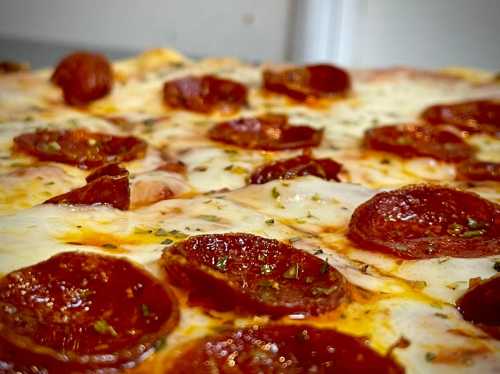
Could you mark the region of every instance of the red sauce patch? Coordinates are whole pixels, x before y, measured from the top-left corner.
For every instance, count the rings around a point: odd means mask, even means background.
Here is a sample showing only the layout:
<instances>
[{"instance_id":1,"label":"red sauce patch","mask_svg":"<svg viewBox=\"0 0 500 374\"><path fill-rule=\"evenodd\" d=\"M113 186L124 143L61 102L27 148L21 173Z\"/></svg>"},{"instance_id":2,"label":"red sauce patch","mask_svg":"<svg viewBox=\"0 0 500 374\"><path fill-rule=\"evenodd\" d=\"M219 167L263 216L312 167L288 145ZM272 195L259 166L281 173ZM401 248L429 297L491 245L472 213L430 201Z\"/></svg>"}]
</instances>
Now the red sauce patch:
<instances>
[{"instance_id":1,"label":"red sauce patch","mask_svg":"<svg viewBox=\"0 0 500 374\"><path fill-rule=\"evenodd\" d=\"M444 104L431 106L422 112L421 117L430 124L451 124L462 130L473 133L482 132L493 134L498 134L500 131L500 102L489 100L479 100L475 101L468 101L451 104Z\"/></svg>"},{"instance_id":2,"label":"red sauce patch","mask_svg":"<svg viewBox=\"0 0 500 374\"><path fill-rule=\"evenodd\" d=\"M103 367L120 367L124 364L140 360L154 351L154 344L172 330L178 319L178 311L176 302L160 282L128 261L116 257L74 252L67 252L52 257L44 262L12 272L0 280L0 316L1 324L0 335L13 349L3 346L0 351L7 351L7 360L17 360L16 365L21 366L39 364L37 357L42 359L41 364L68 369L57 372L81 371ZM25 351L23 355L16 355L16 351ZM36 362L26 362L33 358Z\"/></svg>"},{"instance_id":3,"label":"red sauce patch","mask_svg":"<svg viewBox=\"0 0 500 374\"><path fill-rule=\"evenodd\" d=\"M500 276L496 276L485 281L473 287L464 294L456 303L457 306L464 319L475 324L497 339L500 339Z\"/></svg>"},{"instance_id":4,"label":"red sauce patch","mask_svg":"<svg viewBox=\"0 0 500 374\"><path fill-rule=\"evenodd\" d=\"M167 273L173 284L190 292L190 299L195 304L202 304L216 310L236 310L247 313L256 313L269 314L276 317L291 314L317 315L334 309L338 306L346 292L346 281L340 273L326 262L314 256L278 241L249 234L233 233L195 236L165 250L162 259Z\"/></svg>"},{"instance_id":5,"label":"red sauce patch","mask_svg":"<svg viewBox=\"0 0 500 374\"><path fill-rule=\"evenodd\" d=\"M349 226L348 237L355 243L366 250L383 252L407 259L435 258L444 256L469 258L494 255L500 253L500 206L474 194L444 187L427 185L417 185L378 194L358 207L353 213Z\"/></svg>"},{"instance_id":6,"label":"red sauce patch","mask_svg":"<svg viewBox=\"0 0 500 374\"><path fill-rule=\"evenodd\" d=\"M46 204L92 205L97 204L105 204L121 210L128 210L130 206L130 198L129 175L128 171L117 164L110 164L97 169L86 178L87 184L84 186L73 190L61 195L56 196L44 202Z\"/></svg>"},{"instance_id":7,"label":"red sauce patch","mask_svg":"<svg viewBox=\"0 0 500 374\"><path fill-rule=\"evenodd\" d=\"M311 65L279 71L268 70L264 70L263 75L263 85L266 90L277 93L286 95L298 101L305 101L310 98L328 97L328 96L345 94L351 89L351 82L349 74L344 70L332 65L322 64L320 65Z\"/></svg>"},{"instance_id":8,"label":"red sauce patch","mask_svg":"<svg viewBox=\"0 0 500 374\"><path fill-rule=\"evenodd\" d=\"M469 145L459 136L443 128L418 125L389 125L370 129L365 132L364 141L364 145L366 148L393 153L401 157L407 158L418 157L431 157L440 160L451 162L456 162L471 158L475 150Z\"/></svg>"},{"instance_id":9,"label":"red sauce patch","mask_svg":"<svg viewBox=\"0 0 500 374\"><path fill-rule=\"evenodd\" d=\"M500 181L500 163L494 162L475 161L467 161L462 163L457 166L457 179L462 180L485 181L485 180Z\"/></svg>"},{"instance_id":10,"label":"red sauce patch","mask_svg":"<svg viewBox=\"0 0 500 374\"><path fill-rule=\"evenodd\" d=\"M249 182L252 184L261 184L266 183L272 180L281 179L292 179L299 176L313 175L326 180L333 180L339 182L338 174L342 167L340 164L330 159L315 159L307 155L303 155L292 158L278 161L259 168L249 177Z\"/></svg>"},{"instance_id":11,"label":"red sauce patch","mask_svg":"<svg viewBox=\"0 0 500 374\"><path fill-rule=\"evenodd\" d=\"M258 327L234 330L219 335L203 338L191 344L177 357L173 361L168 363L167 370L163 373L207 373L211 372L224 373L355 373L389 374L404 373L403 369L390 358L382 356L371 349L359 338L355 338L333 330L315 328L303 325L269 325Z\"/></svg>"},{"instance_id":12,"label":"red sauce patch","mask_svg":"<svg viewBox=\"0 0 500 374\"><path fill-rule=\"evenodd\" d=\"M212 140L248 149L256 149L272 151L312 147L316 147L321 143L323 135L323 129L317 130L311 127L304 125L289 125L287 116L279 115L269 115L255 118L242 118L220 123L210 129L208 135Z\"/></svg>"},{"instance_id":13,"label":"red sauce patch","mask_svg":"<svg viewBox=\"0 0 500 374\"><path fill-rule=\"evenodd\" d=\"M22 134L14 138L14 145L16 150L29 154L43 161L53 161L75 165L81 168L92 168L101 166L105 164L116 162L128 161L143 157L146 151L147 145L145 142L133 136L118 136L101 133L95 133L80 129L74 130L42 130L31 133Z\"/></svg>"},{"instance_id":14,"label":"red sauce patch","mask_svg":"<svg viewBox=\"0 0 500 374\"><path fill-rule=\"evenodd\" d=\"M200 77L190 76L166 82L163 87L163 98L166 105L176 109L183 109L196 112L205 113L209 113L214 111L229 112L233 112L237 110L242 106L246 104L247 96L247 88L242 84L231 80L218 78L211 75L205 75Z\"/></svg>"},{"instance_id":15,"label":"red sauce patch","mask_svg":"<svg viewBox=\"0 0 500 374\"><path fill-rule=\"evenodd\" d=\"M70 105L84 105L101 98L107 95L112 90L113 82L113 74L111 65L105 56L99 54L84 52L77 52L69 55L59 62L51 77L51 81L62 89L65 102Z\"/></svg>"}]
</instances>

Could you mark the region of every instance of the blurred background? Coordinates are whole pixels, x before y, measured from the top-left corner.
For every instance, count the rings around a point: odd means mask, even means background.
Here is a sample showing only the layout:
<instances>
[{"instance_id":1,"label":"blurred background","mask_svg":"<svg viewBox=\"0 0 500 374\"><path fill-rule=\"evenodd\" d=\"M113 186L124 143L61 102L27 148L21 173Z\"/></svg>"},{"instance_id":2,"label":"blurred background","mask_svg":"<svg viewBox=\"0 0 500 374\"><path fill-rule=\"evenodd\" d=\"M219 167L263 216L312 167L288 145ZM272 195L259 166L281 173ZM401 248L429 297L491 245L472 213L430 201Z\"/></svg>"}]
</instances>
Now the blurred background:
<instances>
[{"instance_id":1,"label":"blurred background","mask_svg":"<svg viewBox=\"0 0 500 374\"><path fill-rule=\"evenodd\" d=\"M409 65L428 68L463 65L498 71L500 67L500 0L217 0L205 1L189 0L0 0L0 59L11 59L30 62L33 68L55 64L63 54L76 49L87 49L104 52L113 58L128 56L148 48L163 46L175 48L191 57L218 56L235 56L252 62L271 61L332 61L346 66L361 67L373 67L397 65Z\"/></svg>"}]
</instances>

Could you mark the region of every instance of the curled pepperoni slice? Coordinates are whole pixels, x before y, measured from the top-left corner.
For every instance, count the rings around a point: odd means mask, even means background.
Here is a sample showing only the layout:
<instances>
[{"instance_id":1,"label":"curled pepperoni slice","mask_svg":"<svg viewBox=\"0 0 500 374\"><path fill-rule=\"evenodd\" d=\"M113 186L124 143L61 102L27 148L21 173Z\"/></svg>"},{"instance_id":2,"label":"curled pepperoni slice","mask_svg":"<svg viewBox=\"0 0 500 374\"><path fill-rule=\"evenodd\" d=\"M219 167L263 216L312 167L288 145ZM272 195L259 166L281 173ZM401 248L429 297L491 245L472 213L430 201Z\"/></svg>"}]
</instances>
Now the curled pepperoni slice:
<instances>
[{"instance_id":1,"label":"curled pepperoni slice","mask_svg":"<svg viewBox=\"0 0 500 374\"><path fill-rule=\"evenodd\" d=\"M97 169L86 178L87 184L81 187L64 194L56 196L44 202L46 204L71 204L84 205L105 204L121 210L128 210L130 205L130 199L129 174L127 170L122 168L116 164L110 164Z\"/></svg>"},{"instance_id":2,"label":"curled pepperoni slice","mask_svg":"<svg viewBox=\"0 0 500 374\"><path fill-rule=\"evenodd\" d=\"M89 168L98 167L108 163L115 162L127 161L143 157L147 147L145 142L133 136L118 136L100 133L95 133L80 129L74 130L43 130L31 133L22 134L14 138L15 149L27 153L44 161L53 161L76 165L82 168Z\"/></svg>"},{"instance_id":3,"label":"curled pepperoni slice","mask_svg":"<svg viewBox=\"0 0 500 374\"><path fill-rule=\"evenodd\" d=\"M9 273L0 282L0 337L12 347L10 355L18 366L41 363L58 369L53 372L80 372L101 367L120 367L125 364L140 360L153 351L155 343L171 331L178 321L177 305L171 294L162 284L147 273L126 260L114 257L86 253L68 252L54 256L43 262ZM15 351L25 351L24 355L16 355ZM36 359L33 363L25 361Z\"/></svg>"},{"instance_id":4,"label":"curled pepperoni slice","mask_svg":"<svg viewBox=\"0 0 500 374\"><path fill-rule=\"evenodd\" d=\"M457 179L464 180L482 181L489 180L496 181L500 181L500 163L494 162L490 162L476 161L470 160L472 161L466 161L462 163L457 166Z\"/></svg>"},{"instance_id":5,"label":"curled pepperoni slice","mask_svg":"<svg viewBox=\"0 0 500 374\"><path fill-rule=\"evenodd\" d=\"M389 374L404 373L403 369L390 358L382 356L371 349L360 339L329 329L320 329L302 325L284 325L277 324L271 325L233 330L219 335L206 337L191 344L177 357L169 363L164 373L206 373L210 372L223 373L331 373L358 373Z\"/></svg>"},{"instance_id":6,"label":"curled pepperoni slice","mask_svg":"<svg viewBox=\"0 0 500 374\"><path fill-rule=\"evenodd\" d=\"M500 277L496 276L478 284L469 290L458 300L456 304L464 319L478 325L481 328L496 338L500 340Z\"/></svg>"},{"instance_id":7,"label":"curled pepperoni slice","mask_svg":"<svg viewBox=\"0 0 500 374\"><path fill-rule=\"evenodd\" d=\"M165 82L163 89L163 100L169 107L204 113L209 113L217 110L223 112L232 112L237 110L246 103L247 94L247 90L245 86L237 82L231 80L218 78L211 75L205 75L200 77L190 76L170 81Z\"/></svg>"},{"instance_id":8,"label":"curled pepperoni slice","mask_svg":"<svg viewBox=\"0 0 500 374\"><path fill-rule=\"evenodd\" d=\"M318 130L308 126L302 125L292 125L288 124L288 117L281 115L268 115L255 118L242 118L220 123L210 129L208 135L212 140L244 148L251 149L269 150L270 151L314 147L318 146L322 142L323 133L322 129Z\"/></svg>"},{"instance_id":9,"label":"curled pepperoni slice","mask_svg":"<svg viewBox=\"0 0 500 374\"><path fill-rule=\"evenodd\" d=\"M234 233L195 236L164 251L162 259L169 278L176 286L189 290L191 300L196 304L209 302L199 297L210 298L209 308L219 310L235 309L243 312L268 314L275 316L294 314L316 315L335 309L346 292L346 282L340 273L323 260L278 241L248 234Z\"/></svg>"},{"instance_id":10,"label":"curled pepperoni slice","mask_svg":"<svg viewBox=\"0 0 500 374\"><path fill-rule=\"evenodd\" d=\"M299 176L312 175L319 177L326 180L332 180L339 181L338 174L340 171L342 166L338 163L330 159L315 159L307 155L303 155L292 158L278 161L259 168L249 177L249 182L252 184L261 184L266 183L272 180L281 179L292 179Z\"/></svg>"},{"instance_id":11,"label":"curled pepperoni slice","mask_svg":"<svg viewBox=\"0 0 500 374\"><path fill-rule=\"evenodd\" d=\"M349 226L348 237L362 248L369 250L389 253L401 258L412 259L430 258L447 256L469 258L493 255L500 253L500 206L474 194L439 186L417 185L378 194L358 207L353 213Z\"/></svg>"},{"instance_id":12,"label":"curled pepperoni slice","mask_svg":"<svg viewBox=\"0 0 500 374\"><path fill-rule=\"evenodd\" d=\"M311 65L279 71L268 70L264 70L263 75L263 85L266 90L286 95L298 101L304 101L310 98L316 98L347 93L351 87L350 75L344 70L335 66L326 64Z\"/></svg>"},{"instance_id":13,"label":"curled pepperoni slice","mask_svg":"<svg viewBox=\"0 0 500 374\"><path fill-rule=\"evenodd\" d=\"M418 157L430 157L441 160L451 162L457 162L472 157L474 150L460 136L440 127L434 127L415 125L391 125L370 129L365 132L364 141L364 146L371 149L393 153L401 157L407 158Z\"/></svg>"},{"instance_id":14,"label":"curled pepperoni slice","mask_svg":"<svg viewBox=\"0 0 500 374\"><path fill-rule=\"evenodd\" d=\"M468 101L451 104L444 104L431 106L422 112L421 117L426 121L432 124L451 124L461 129L472 133L483 132L494 134L500 133L500 102L489 100L477 100L475 101Z\"/></svg>"},{"instance_id":15,"label":"curled pepperoni slice","mask_svg":"<svg viewBox=\"0 0 500 374\"><path fill-rule=\"evenodd\" d=\"M111 65L105 56L99 54L84 52L76 52L65 57L57 66L51 77L51 81L62 89L65 101L70 105L84 105L107 95L111 91L113 84L113 74Z\"/></svg>"}]
</instances>

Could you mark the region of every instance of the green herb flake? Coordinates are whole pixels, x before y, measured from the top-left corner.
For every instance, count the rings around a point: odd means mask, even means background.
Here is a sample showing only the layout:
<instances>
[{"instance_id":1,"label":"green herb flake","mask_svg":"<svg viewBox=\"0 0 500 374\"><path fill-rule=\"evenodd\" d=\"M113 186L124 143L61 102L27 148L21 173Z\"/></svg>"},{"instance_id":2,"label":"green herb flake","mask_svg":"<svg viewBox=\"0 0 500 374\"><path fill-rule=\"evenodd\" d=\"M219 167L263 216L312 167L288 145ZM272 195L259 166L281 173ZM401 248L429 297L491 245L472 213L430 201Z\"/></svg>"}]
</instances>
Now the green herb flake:
<instances>
[{"instance_id":1,"label":"green herb flake","mask_svg":"<svg viewBox=\"0 0 500 374\"><path fill-rule=\"evenodd\" d=\"M258 286L264 288L272 288L276 290L279 290L279 283L273 280L267 279L263 279L265 280L261 280L258 282Z\"/></svg>"},{"instance_id":2,"label":"green herb flake","mask_svg":"<svg viewBox=\"0 0 500 374\"><path fill-rule=\"evenodd\" d=\"M268 225L273 225L275 222L275 220L271 218L271 219L264 220L266 221L264 222Z\"/></svg>"},{"instance_id":3,"label":"green herb flake","mask_svg":"<svg viewBox=\"0 0 500 374\"><path fill-rule=\"evenodd\" d=\"M320 274L326 274L328 272L329 266L327 258L326 260L324 260L321 266L320 270Z\"/></svg>"},{"instance_id":4,"label":"green herb flake","mask_svg":"<svg viewBox=\"0 0 500 374\"><path fill-rule=\"evenodd\" d=\"M289 243L293 244L294 243L299 241L302 239L299 237L293 237L288 239Z\"/></svg>"},{"instance_id":5,"label":"green herb flake","mask_svg":"<svg viewBox=\"0 0 500 374\"><path fill-rule=\"evenodd\" d=\"M456 223L453 223L449 225L447 231L450 235L459 235L463 232L464 228L464 226L460 224Z\"/></svg>"},{"instance_id":6,"label":"green herb flake","mask_svg":"<svg viewBox=\"0 0 500 374\"><path fill-rule=\"evenodd\" d=\"M313 254L315 255L319 255L324 253L322 249L318 249L316 250L315 250Z\"/></svg>"},{"instance_id":7,"label":"green herb flake","mask_svg":"<svg viewBox=\"0 0 500 374\"><path fill-rule=\"evenodd\" d=\"M60 150L61 150L61 146L56 141L52 141L46 145L47 149L48 150L52 152L56 152Z\"/></svg>"},{"instance_id":8,"label":"green herb flake","mask_svg":"<svg viewBox=\"0 0 500 374\"><path fill-rule=\"evenodd\" d=\"M93 325L94 330L98 333L101 334L109 334L115 337L119 335L118 334L115 329L104 320L97 320Z\"/></svg>"},{"instance_id":9,"label":"green herb flake","mask_svg":"<svg viewBox=\"0 0 500 374\"><path fill-rule=\"evenodd\" d=\"M277 189L276 187L273 187L271 191L271 194L274 199L278 199L280 197L280 193Z\"/></svg>"},{"instance_id":10,"label":"green herb flake","mask_svg":"<svg viewBox=\"0 0 500 374\"><path fill-rule=\"evenodd\" d=\"M164 337L160 337L154 344L154 348L156 352L163 349L166 345L166 338Z\"/></svg>"},{"instance_id":11,"label":"green herb flake","mask_svg":"<svg viewBox=\"0 0 500 374\"><path fill-rule=\"evenodd\" d=\"M43 184L46 186L54 185L56 183L54 181L50 181Z\"/></svg>"},{"instance_id":12,"label":"green herb flake","mask_svg":"<svg viewBox=\"0 0 500 374\"><path fill-rule=\"evenodd\" d=\"M155 237L156 236L167 236L168 234L168 232L162 228L160 228L158 229L154 232Z\"/></svg>"},{"instance_id":13,"label":"green herb flake","mask_svg":"<svg viewBox=\"0 0 500 374\"><path fill-rule=\"evenodd\" d=\"M223 271L223 272L227 270L227 268L228 256L224 256L220 258L219 258L216 263L215 265L218 270Z\"/></svg>"},{"instance_id":14,"label":"green herb flake","mask_svg":"<svg viewBox=\"0 0 500 374\"><path fill-rule=\"evenodd\" d=\"M287 279L299 279L299 266L297 263L293 263L283 274L283 277Z\"/></svg>"},{"instance_id":15,"label":"green herb flake","mask_svg":"<svg viewBox=\"0 0 500 374\"><path fill-rule=\"evenodd\" d=\"M102 245L102 248L112 249L116 249L117 247L117 246L111 243L106 243Z\"/></svg>"},{"instance_id":16,"label":"green herb flake","mask_svg":"<svg viewBox=\"0 0 500 374\"><path fill-rule=\"evenodd\" d=\"M316 201L316 202L321 200L321 196L317 193L315 193L311 198L312 201Z\"/></svg>"},{"instance_id":17,"label":"green herb flake","mask_svg":"<svg viewBox=\"0 0 500 374\"><path fill-rule=\"evenodd\" d=\"M467 225L469 229L474 230L483 229L485 226L485 224L481 222L480 222L475 219L471 217L467 217Z\"/></svg>"},{"instance_id":18,"label":"green herb flake","mask_svg":"<svg viewBox=\"0 0 500 374\"><path fill-rule=\"evenodd\" d=\"M466 231L461 234L460 236L464 238L471 238L480 236L484 235L485 231L486 230L469 230L471 231Z\"/></svg>"},{"instance_id":19,"label":"green herb flake","mask_svg":"<svg viewBox=\"0 0 500 374\"><path fill-rule=\"evenodd\" d=\"M436 354L432 352L426 352L425 356L425 360L428 362L433 362L435 360L436 356Z\"/></svg>"},{"instance_id":20,"label":"green herb flake","mask_svg":"<svg viewBox=\"0 0 500 374\"><path fill-rule=\"evenodd\" d=\"M168 232L170 236L174 237L176 239L184 239L188 237L189 236L179 230L175 230L175 229Z\"/></svg>"},{"instance_id":21,"label":"green herb flake","mask_svg":"<svg viewBox=\"0 0 500 374\"><path fill-rule=\"evenodd\" d=\"M500 260L498 260L496 261L495 262L493 266L493 269L498 272L500 272Z\"/></svg>"},{"instance_id":22,"label":"green herb flake","mask_svg":"<svg viewBox=\"0 0 500 374\"><path fill-rule=\"evenodd\" d=\"M149 317L151 314L151 312L147 304L141 304L141 311L143 316L145 317Z\"/></svg>"},{"instance_id":23,"label":"green herb flake","mask_svg":"<svg viewBox=\"0 0 500 374\"><path fill-rule=\"evenodd\" d=\"M173 243L173 240L166 238L168 239L163 240L160 244L167 245L169 245Z\"/></svg>"},{"instance_id":24,"label":"green herb flake","mask_svg":"<svg viewBox=\"0 0 500 374\"><path fill-rule=\"evenodd\" d=\"M266 275L270 274L274 270L274 266L270 264L263 264L261 267L260 271L262 275Z\"/></svg>"},{"instance_id":25,"label":"green herb flake","mask_svg":"<svg viewBox=\"0 0 500 374\"><path fill-rule=\"evenodd\" d=\"M218 222L222 219L221 218L214 215L199 215L195 218L197 218L211 222Z\"/></svg>"},{"instance_id":26,"label":"green herb flake","mask_svg":"<svg viewBox=\"0 0 500 374\"><path fill-rule=\"evenodd\" d=\"M141 227L135 227L134 230L134 234L150 234L154 231L152 230L147 228Z\"/></svg>"},{"instance_id":27,"label":"green herb flake","mask_svg":"<svg viewBox=\"0 0 500 374\"><path fill-rule=\"evenodd\" d=\"M311 292L313 296L328 296L334 292L337 288L337 286L334 286L332 287L327 288L323 287L315 287L311 288Z\"/></svg>"}]
</instances>

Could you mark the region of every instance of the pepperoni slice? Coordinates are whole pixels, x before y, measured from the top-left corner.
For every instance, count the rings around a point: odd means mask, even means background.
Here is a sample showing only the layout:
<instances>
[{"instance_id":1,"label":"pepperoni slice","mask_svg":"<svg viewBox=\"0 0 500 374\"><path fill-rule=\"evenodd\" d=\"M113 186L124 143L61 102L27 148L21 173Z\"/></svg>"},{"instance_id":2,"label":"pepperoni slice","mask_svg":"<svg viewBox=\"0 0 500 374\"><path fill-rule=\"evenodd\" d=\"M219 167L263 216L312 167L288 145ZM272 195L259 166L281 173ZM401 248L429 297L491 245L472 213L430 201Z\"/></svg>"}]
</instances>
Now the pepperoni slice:
<instances>
[{"instance_id":1,"label":"pepperoni slice","mask_svg":"<svg viewBox=\"0 0 500 374\"><path fill-rule=\"evenodd\" d=\"M209 113L214 111L231 112L238 110L242 106L246 104L247 96L247 90L245 86L240 83L231 80L218 78L211 75L205 75L200 77L190 76L170 81L165 82L163 89L163 97L164 101L169 107L203 113Z\"/></svg>"},{"instance_id":2,"label":"pepperoni slice","mask_svg":"<svg viewBox=\"0 0 500 374\"><path fill-rule=\"evenodd\" d=\"M440 186L418 185L378 194L358 207L353 213L349 226L348 237L362 248L373 251L385 252L406 259L416 259L442 257L444 256L469 258L493 255L500 253L500 206L474 194Z\"/></svg>"},{"instance_id":3,"label":"pepperoni slice","mask_svg":"<svg viewBox=\"0 0 500 374\"><path fill-rule=\"evenodd\" d=\"M426 121L432 124L450 124L455 126L462 130L467 131L472 133L483 132L494 134L500 133L500 102L489 100L477 100L475 101L467 101L451 104L444 104L431 106L422 112L421 117Z\"/></svg>"},{"instance_id":4,"label":"pepperoni slice","mask_svg":"<svg viewBox=\"0 0 500 374\"><path fill-rule=\"evenodd\" d=\"M113 85L113 74L111 65L105 56L100 54L84 52L76 52L65 57L57 66L51 77L51 81L62 89L65 101L68 105L84 105L108 95L111 90Z\"/></svg>"},{"instance_id":5,"label":"pepperoni slice","mask_svg":"<svg viewBox=\"0 0 500 374\"><path fill-rule=\"evenodd\" d=\"M72 190L64 194L56 196L44 202L46 204L92 205L97 204L105 204L121 210L128 210L130 206L130 199L129 174L127 170L120 167L116 164L110 164L102 167L96 170L86 178L87 182L85 186Z\"/></svg>"},{"instance_id":6,"label":"pepperoni slice","mask_svg":"<svg viewBox=\"0 0 500 374\"><path fill-rule=\"evenodd\" d=\"M176 285L189 291L191 300L195 304L203 304L217 310L226 310L235 309L242 312L268 314L274 316L293 314L316 315L335 309L346 292L346 282L340 273L323 260L278 241L249 234L232 233L195 236L165 250L162 257L164 266L171 281ZM202 296L208 300L201 300Z\"/></svg>"},{"instance_id":7,"label":"pepperoni slice","mask_svg":"<svg viewBox=\"0 0 500 374\"><path fill-rule=\"evenodd\" d=\"M264 166L256 170L249 178L250 184L261 184L266 183L272 180L281 179L292 179L299 176L312 175L328 180L340 181L338 175L342 167L340 164L330 159L315 159L307 155L302 155L292 158L278 161Z\"/></svg>"},{"instance_id":8,"label":"pepperoni slice","mask_svg":"<svg viewBox=\"0 0 500 374\"><path fill-rule=\"evenodd\" d=\"M497 339L500 339L500 277L496 276L485 281L473 287L469 290L458 300L456 304L464 319L478 325L481 328Z\"/></svg>"},{"instance_id":9,"label":"pepperoni slice","mask_svg":"<svg viewBox=\"0 0 500 374\"><path fill-rule=\"evenodd\" d=\"M483 181L485 180L500 181L500 163L495 162L491 162L475 161L466 161L462 163L457 166L457 179L464 180Z\"/></svg>"},{"instance_id":10,"label":"pepperoni slice","mask_svg":"<svg viewBox=\"0 0 500 374\"><path fill-rule=\"evenodd\" d=\"M279 71L268 70L264 70L263 75L263 85L266 90L285 95L299 101L304 101L310 98L316 98L328 96L345 94L351 89L351 82L349 74L344 70L336 66L325 64L311 65Z\"/></svg>"},{"instance_id":11,"label":"pepperoni slice","mask_svg":"<svg viewBox=\"0 0 500 374\"><path fill-rule=\"evenodd\" d=\"M14 348L7 359L15 359L18 366L37 364L25 361L42 357L42 364L58 368L67 368L56 372L82 371L101 367L120 367L125 364L143 359L154 350L154 344L172 330L178 319L177 303L168 290L157 280L125 259L88 253L68 252L54 256L43 262L12 272L0 280L0 337ZM16 355L16 351L22 350L26 354Z\"/></svg>"},{"instance_id":12,"label":"pepperoni slice","mask_svg":"<svg viewBox=\"0 0 500 374\"><path fill-rule=\"evenodd\" d=\"M391 125L370 129L365 132L364 141L364 146L371 149L393 153L401 157L407 158L418 157L431 157L440 160L451 162L458 162L470 158L474 152L473 148L466 143L461 137L441 127L433 127L417 125Z\"/></svg>"},{"instance_id":13,"label":"pepperoni slice","mask_svg":"<svg viewBox=\"0 0 500 374\"><path fill-rule=\"evenodd\" d=\"M165 374L174 373L231 373L235 374L244 373L357 373L389 374L404 373L403 369L390 358L382 356L371 349L361 340L333 330L315 328L304 325L282 325L277 324L243 329L233 330L222 334L201 339L188 346L181 354L168 364Z\"/></svg>"},{"instance_id":14,"label":"pepperoni slice","mask_svg":"<svg viewBox=\"0 0 500 374\"><path fill-rule=\"evenodd\" d=\"M210 129L208 135L212 140L248 149L257 149L270 151L292 149L311 147L316 147L321 143L323 135L323 129L317 130L311 127L304 125L292 125L288 124L288 117L281 115L268 115L255 118L242 118L220 123Z\"/></svg>"},{"instance_id":15,"label":"pepperoni slice","mask_svg":"<svg viewBox=\"0 0 500 374\"><path fill-rule=\"evenodd\" d=\"M118 136L101 133L90 132L82 129L74 130L44 130L22 134L14 138L15 149L24 152L44 161L53 161L75 165L81 168L92 168L101 166L105 164L115 162L128 161L143 157L147 147L145 142L133 136Z\"/></svg>"}]
</instances>

